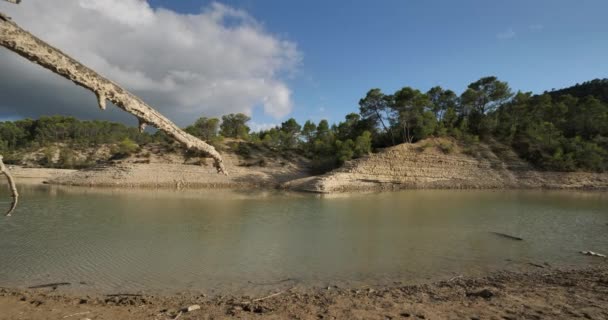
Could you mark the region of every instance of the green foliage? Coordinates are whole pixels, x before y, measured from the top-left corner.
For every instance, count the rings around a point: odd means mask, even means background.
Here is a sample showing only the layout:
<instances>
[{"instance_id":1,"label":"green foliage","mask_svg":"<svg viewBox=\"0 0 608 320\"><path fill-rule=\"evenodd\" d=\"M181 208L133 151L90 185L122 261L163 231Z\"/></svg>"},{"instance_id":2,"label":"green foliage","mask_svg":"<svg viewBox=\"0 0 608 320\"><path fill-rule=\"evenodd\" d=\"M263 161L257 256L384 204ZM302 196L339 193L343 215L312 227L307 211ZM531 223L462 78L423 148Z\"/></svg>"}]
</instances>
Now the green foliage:
<instances>
[{"instance_id":1,"label":"green foliage","mask_svg":"<svg viewBox=\"0 0 608 320\"><path fill-rule=\"evenodd\" d=\"M438 144L439 149L443 152L443 153L448 154L452 153L454 149L454 145L450 142L446 141L443 141Z\"/></svg>"},{"instance_id":2,"label":"green foliage","mask_svg":"<svg viewBox=\"0 0 608 320\"><path fill-rule=\"evenodd\" d=\"M280 136L281 146L286 149L292 149L296 147L299 141L299 136L302 128L297 122L294 118L291 118L281 124L280 130L282 134Z\"/></svg>"},{"instance_id":3,"label":"green foliage","mask_svg":"<svg viewBox=\"0 0 608 320\"><path fill-rule=\"evenodd\" d=\"M372 136L371 132L367 131L364 131L361 135L356 138L354 145L354 156L357 157L361 157L370 154L372 150Z\"/></svg>"},{"instance_id":4,"label":"green foliage","mask_svg":"<svg viewBox=\"0 0 608 320\"><path fill-rule=\"evenodd\" d=\"M150 142L155 139L147 133L139 133L138 129L121 124L104 121L86 121L78 120L72 117L54 116L42 116L37 120L25 119L12 122L0 122L0 147L3 152L13 151L25 149L34 149L60 143L70 146L81 146L85 147L106 144L117 143L126 138L128 138L138 143L142 144Z\"/></svg>"},{"instance_id":5,"label":"green foliage","mask_svg":"<svg viewBox=\"0 0 608 320\"><path fill-rule=\"evenodd\" d=\"M590 81L575 85L571 87L563 89L546 92L554 98L556 98L567 95L577 98L583 98L591 96L599 100L603 103L608 103L608 79L595 79Z\"/></svg>"},{"instance_id":6,"label":"green foliage","mask_svg":"<svg viewBox=\"0 0 608 320\"><path fill-rule=\"evenodd\" d=\"M186 127L185 131L192 135L201 139L205 141L211 141L216 140L217 136L218 136L220 120L218 118L214 118L200 117L193 125Z\"/></svg>"},{"instance_id":7,"label":"green foliage","mask_svg":"<svg viewBox=\"0 0 608 320\"><path fill-rule=\"evenodd\" d=\"M118 159L125 158L139 151L140 147L135 142L128 138L125 138L115 146L115 147L112 151L114 159Z\"/></svg>"},{"instance_id":8,"label":"green foliage","mask_svg":"<svg viewBox=\"0 0 608 320\"><path fill-rule=\"evenodd\" d=\"M240 113L236 114L231 114L222 116L222 122L220 126L221 131L220 132L222 136L227 137L233 138L248 139L250 129L246 124L252 119L247 115Z\"/></svg>"},{"instance_id":9,"label":"green foliage","mask_svg":"<svg viewBox=\"0 0 608 320\"><path fill-rule=\"evenodd\" d=\"M393 103L393 97L389 95L385 95L380 89L376 88L370 90L365 97L359 101L360 113L361 117L369 122L373 128L381 125L382 133L384 136L388 135L392 144L395 145L395 135L391 127L390 122L394 118L393 109L391 106Z\"/></svg>"},{"instance_id":10,"label":"green foliage","mask_svg":"<svg viewBox=\"0 0 608 320\"><path fill-rule=\"evenodd\" d=\"M332 169L348 160L367 155L374 149L386 147L405 142L410 143L437 136L454 137L463 145L463 152L474 155L482 151L478 145L481 140L497 140L513 148L519 155L539 168L550 170L569 171L579 170L596 171L608 171L608 80L595 80L561 90L554 90L541 95L522 92L512 94L509 85L491 76L472 82L460 96L453 91L436 86L425 92L406 86L391 94L385 94L378 88L369 90L359 102L359 113L350 113L341 121L332 125L326 120L321 120L316 124L308 119L302 127L293 117L270 129L250 133L249 117L241 113L224 115L221 119L202 117L184 130L220 148L222 136L247 141L235 147L238 154L248 158L252 148L261 145L279 152L296 152L311 159L314 171L320 173ZM11 122L0 122L0 150L10 162L18 150L45 148L42 163L66 167L76 167L88 161L67 150L76 146L97 146L103 144L115 144L114 153L121 158L138 151L140 145L152 142L162 143L170 151L180 148L171 138L159 131L151 135L120 124L102 121L82 121L71 117L49 116L34 120L27 119ZM437 147L445 153L453 152L453 145L444 142ZM63 146L60 150L53 146L59 143Z\"/></svg>"},{"instance_id":11,"label":"green foliage","mask_svg":"<svg viewBox=\"0 0 608 320\"><path fill-rule=\"evenodd\" d=\"M350 139L347 140L343 142L339 140L336 140L335 145L336 150L337 154L337 159L340 164L352 159L355 153L354 150L354 142Z\"/></svg>"}]
</instances>

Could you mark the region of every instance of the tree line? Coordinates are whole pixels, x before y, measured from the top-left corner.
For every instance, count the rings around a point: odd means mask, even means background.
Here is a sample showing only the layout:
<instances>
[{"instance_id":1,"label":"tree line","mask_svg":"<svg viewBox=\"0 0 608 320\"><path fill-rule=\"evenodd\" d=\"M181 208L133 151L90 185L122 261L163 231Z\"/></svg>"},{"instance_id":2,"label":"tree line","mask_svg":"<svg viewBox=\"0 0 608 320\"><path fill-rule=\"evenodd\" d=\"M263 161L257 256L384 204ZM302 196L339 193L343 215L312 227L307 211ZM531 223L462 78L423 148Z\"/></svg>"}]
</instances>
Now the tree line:
<instances>
[{"instance_id":1,"label":"tree line","mask_svg":"<svg viewBox=\"0 0 608 320\"><path fill-rule=\"evenodd\" d=\"M413 143L429 137L452 137L467 145L474 144L480 141L499 142L511 147L521 157L542 170L569 171L581 170L590 171L608 171L608 79L594 80L568 88L535 95L530 92L513 92L508 83L489 75L471 83L460 95L451 90L436 86L425 92L409 87L404 87L389 95L378 88L371 89L359 102L359 112L346 115L343 121L331 125L325 119L316 124L309 120L302 125L292 118L274 128L251 133L247 124L250 118L242 114L223 116L222 120L202 118L186 130L205 139L213 139L218 136L238 138L282 150L297 150L313 160L314 167L321 171L331 169L351 159L365 155L375 149L393 146L402 143Z\"/></svg>"},{"instance_id":2,"label":"tree line","mask_svg":"<svg viewBox=\"0 0 608 320\"><path fill-rule=\"evenodd\" d=\"M281 152L294 151L312 159L314 171L322 172L336 167L351 159L363 156L377 149L404 143L413 143L431 137L453 137L467 146L482 141L491 142L496 141L509 146L522 157L540 169L562 171L608 171L608 80L594 80L568 88L535 95L530 92L513 92L507 83L491 76L482 78L469 84L462 94L437 86L425 92L411 87L404 87L393 93L385 93L379 88L370 89L359 101L359 112L347 114L341 122L330 124L326 119L315 123L309 119L302 125L292 118L271 129L252 132L248 124L250 117L241 113L225 115L220 118L202 117L184 130L219 147L223 138L233 138L243 143L264 146ZM72 117L52 116L33 120L27 119L10 122L0 122L0 150L4 153L23 148L33 148L58 143L80 146L93 146L103 144L121 144L122 153L132 152L137 146L153 142L170 142L162 133L140 133L136 128L105 121L81 121Z\"/></svg>"}]
</instances>

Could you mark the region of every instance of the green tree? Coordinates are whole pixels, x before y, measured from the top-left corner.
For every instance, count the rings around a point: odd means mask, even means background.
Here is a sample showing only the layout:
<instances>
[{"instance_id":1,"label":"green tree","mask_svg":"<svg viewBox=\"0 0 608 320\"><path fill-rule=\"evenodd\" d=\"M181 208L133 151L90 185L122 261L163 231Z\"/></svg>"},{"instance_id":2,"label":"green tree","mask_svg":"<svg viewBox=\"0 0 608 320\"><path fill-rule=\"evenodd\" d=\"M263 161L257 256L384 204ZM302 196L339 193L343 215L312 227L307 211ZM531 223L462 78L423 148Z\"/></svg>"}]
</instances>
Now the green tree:
<instances>
[{"instance_id":1,"label":"green tree","mask_svg":"<svg viewBox=\"0 0 608 320\"><path fill-rule=\"evenodd\" d=\"M291 118L281 124L282 139L283 141L282 145L286 148L296 148L301 129L302 128L297 122L294 118Z\"/></svg>"},{"instance_id":2,"label":"green tree","mask_svg":"<svg viewBox=\"0 0 608 320\"><path fill-rule=\"evenodd\" d=\"M439 86L435 86L426 93L428 98L430 101L430 109L434 114L436 119L440 121L444 118L446 112L450 109L455 110L458 104L458 96L451 90L445 90Z\"/></svg>"},{"instance_id":3,"label":"green tree","mask_svg":"<svg viewBox=\"0 0 608 320\"><path fill-rule=\"evenodd\" d=\"M339 164L342 164L347 161L352 159L355 154L355 143L350 139L349 139L345 141L336 140L335 145L336 149L336 153L337 159Z\"/></svg>"},{"instance_id":4,"label":"green tree","mask_svg":"<svg viewBox=\"0 0 608 320\"><path fill-rule=\"evenodd\" d=\"M193 125L186 127L185 131L193 135L206 141L212 141L216 139L218 135L219 129L220 120L218 118L214 118L200 117Z\"/></svg>"},{"instance_id":5,"label":"green tree","mask_svg":"<svg viewBox=\"0 0 608 320\"><path fill-rule=\"evenodd\" d=\"M469 114L471 111L475 111L483 115L494 110L501 104L507 101L512 95L511 90L507 82L500 81L494 76L482 78L470 84L465 92L462 94L461 99L462 106L464 106L465 114Z\"/></svg>"},{"instance_id":6,"label":"green tree","mask_svg":"<svg viewBox=\"0 0 608 320\"><path fill-rule=\"evenodd\" d=\"M361 135L356 138L354 145L354 156L357 157L361 157L365 155L370 154L372 149L372 134L368 131L364 131Z\"/></svg>"},{"instance_id":7,"label":"green tree","mask_svg":"<svg viewBox=\"0 0 608 320\"><path fill-rule=\"evenodd\" d=\"M381 125L385 133L390 135L392 145L395 145L395 137L393 132L389 125L393 115L391 114L392 110L390 107L392 97L382 93L380 89L377 88L369 90L366 96L359 101L360 113L363 119L369 119L374 126Z\"/></svg>"},{"instance_id":8,"label":"green tree","mask_svg":"<svg viewBox=\"0 0 608 320\"><path fill-rule=\"evenodd\" d=\"M247 115L240 113L236 114L231 114L222 116L222 122L220 126L221 131L220 132L222 136L227 137L233 138L248 139L250 129L246 124L252 119Z\"/></svg>"},{"instance_id":9,"label":"green tree","mask_svg":"<svg viewBox=\"0 0 608 320\"><path fill-rule=\"evenodd\" d=\"M437 120L432 112L427 109L431 103L427 95L415 89L409 87L405 87L394 93L394 103L392 107L398 115L398 124L402 132L403 142L413 143L413 141L425 138L435 130Z\"/></svg>"}]
</instances>

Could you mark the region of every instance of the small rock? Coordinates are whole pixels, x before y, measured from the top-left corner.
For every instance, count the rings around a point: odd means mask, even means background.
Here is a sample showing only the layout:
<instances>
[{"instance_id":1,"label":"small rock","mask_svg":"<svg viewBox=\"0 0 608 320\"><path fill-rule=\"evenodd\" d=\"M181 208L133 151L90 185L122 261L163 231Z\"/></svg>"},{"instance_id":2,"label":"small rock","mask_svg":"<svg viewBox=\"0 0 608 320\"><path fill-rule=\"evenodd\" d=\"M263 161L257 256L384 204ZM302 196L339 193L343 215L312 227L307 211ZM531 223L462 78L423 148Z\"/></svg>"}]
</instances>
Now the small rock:
<instances>
[{"instance_id":1,"label":"small rock","mask_svg":"<svg viewBox=\"0 0 608 320\"><path fill-rule=\"evenodd\" d=\"M493 297L495 294L491 291L488 289L484 289L482 290L477 292L467 293L466 296L469 297L480 297L485 299L489 299Z\"/></svg>"},{"instance_id":2,"label":"small rock","mask_svg":"<svg viewBox=\"0 0 608 320\"><path fill-rule=\"evenodd\" d=\"M185 312L190 312L201 309L200 305L195 305L197 304L193 305L192 305L184 309Z\"/></svg>"},{"instance_id":3,"label":"small rock","mask_svg":"<svg viewBox=\"0 0 608 320\"><path fill-rule=\"evenodd\" d=\"M43 305L43 302L39 300L32 300L34 301L29 302L33 305L37 307L41 305L42 303Z\"/></svg>"}]
</instances>

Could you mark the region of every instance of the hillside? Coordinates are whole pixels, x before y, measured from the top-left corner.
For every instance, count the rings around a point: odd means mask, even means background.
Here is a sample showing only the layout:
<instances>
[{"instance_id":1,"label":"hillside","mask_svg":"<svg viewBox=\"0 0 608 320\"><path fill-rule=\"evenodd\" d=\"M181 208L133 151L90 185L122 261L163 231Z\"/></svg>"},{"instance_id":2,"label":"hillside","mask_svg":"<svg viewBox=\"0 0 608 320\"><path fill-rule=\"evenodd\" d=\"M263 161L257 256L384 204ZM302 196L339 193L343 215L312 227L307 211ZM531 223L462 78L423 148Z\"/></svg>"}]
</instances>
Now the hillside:
<instances>
[{"instance_id":1,"label":"hillside","mask_svg":"<svg viewBox=\"0 0 608 320\"><path fill-rule=\"evenodd\" d=\"M169 187L173 188L216 187L247 187L258 186L273 187L282 182L307 176L309 160L293 152L278 152L272 149L233 139L227 139L217 146L221 151L226 166L229 171L229 176L218 174L212 163L212 159L198 156L182 149L178 146L154 143L146 144L130 155L119 157L114 153L107 151L116 148L112 145L103 145L97 148L83 148L72 150L74 159L88 159L96 164L77 170L40 168L41 159L49 158L49 167L58 165L61 158L58 151L48 156L39 150L21 153L19 162L10 166L17 180L29 179L42 180L50 184L84 186L125 187ZM60 150L62 146L57 146L54 150Z\"/></svg>"},{"instance_id":2,"label":"hillside","mask_svg":"<svg viewBox=\"0 0 608 320\"><path fill-rule=\"evenodd\" d=\"M588 96L592 96L604 103L608 103L608 79L596 79L589 81L566 88L546 92L554 98L564 95L570 95L577 98L584 98Z\"/></svg>"},{"instance_id":3,"label":"hillside","mask_svg":"<svg viewBox=\"0 0 608 320\"><path fill-rule=\"evenodd\" d=\"M250 148L250 144L240 141L231 141L221 145L222 154L229 176L218 174L210 158L203 158L189 153L181 149L167 150L164 146L152 144L144 147L136 153L123 159L113 160L106 163L60 176L47 182L53 184L87 186L150 187L231 187L274 186L285 181L306 176L307 160L293 153L277 153L265 148ZM249 150L244 153L243 149Z\"/></svg>"},{"instance_id":4,"label":"hillside","mask_svg":"<svg viewBox=\"0 0 608 320\"><path fill-rule=\"evenodd\" d=\"M323 193L329 193L353 191L372 191L417 188L473 189L480 188L536 188L599 189L608 188L608 173L560 172L537 171L526 162L521 160L511 149L493 141L490 145L482 143L466 147L451 139L427 139L414 144L401 144L362 158L351 161L340 168L320 176L304 178L286 183L281 187L293 190Z\"/></svg>"}]
</instances>

